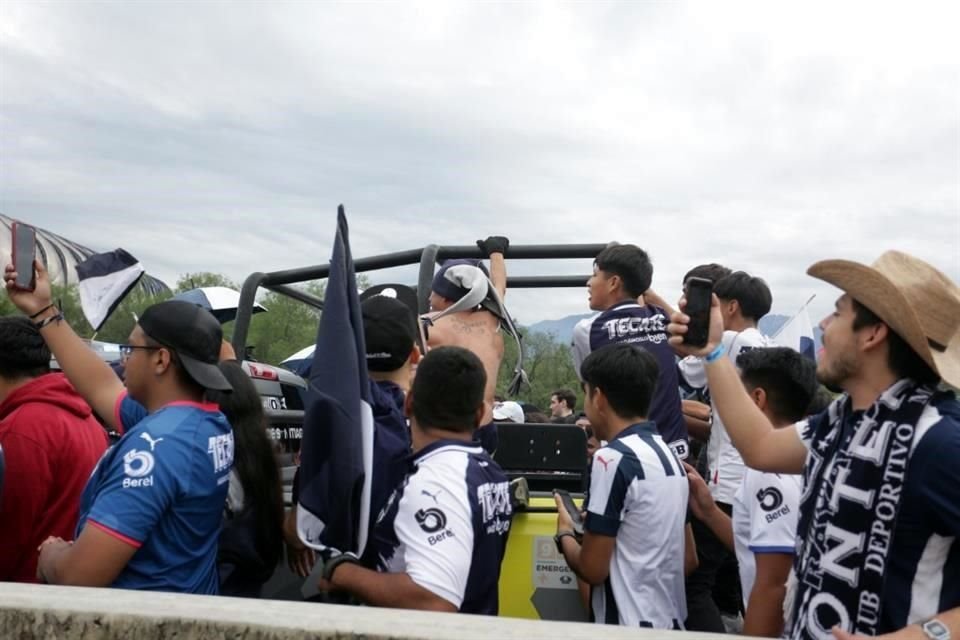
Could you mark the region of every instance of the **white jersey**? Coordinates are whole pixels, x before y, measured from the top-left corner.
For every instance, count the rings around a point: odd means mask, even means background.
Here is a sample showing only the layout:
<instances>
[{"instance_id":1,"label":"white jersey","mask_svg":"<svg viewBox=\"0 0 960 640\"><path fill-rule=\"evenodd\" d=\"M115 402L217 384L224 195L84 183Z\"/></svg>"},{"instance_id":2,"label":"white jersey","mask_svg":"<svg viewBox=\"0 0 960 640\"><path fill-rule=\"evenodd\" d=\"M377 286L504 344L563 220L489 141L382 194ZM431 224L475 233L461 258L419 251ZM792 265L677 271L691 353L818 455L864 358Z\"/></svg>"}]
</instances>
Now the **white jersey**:
<instances>
[{"instance_id":1,"label":"white jersey","mask_svg":"<svg viewBox=\"0 0 960 640\"><path fill-rule=\"evenodd\" d=\"M608 577L605 582L592 588L591 607L594 622L664 629L682 629L686 614L684 575L684 529L689 488L683 466L650 421L628 427L593 456L585 530L595 535L616 536L616 541Z\"/></svg>"},{"instance_id":2,"label":"white jersey","mask_svg":"<svg viewBox=\"0 0 960 640\"><path fill-rule=\"evenodd\" d=\"M415 469L389 499L379 517L368 552L375 557L378 570L395 573L407 573L413 582L449 602L465 613L496 615L498 611L498 581L512 514L508 480L500 468L477 444L442 439L422 449L412 458Z\"/></svg>"},{"instance_id":3,"label":"white jersey","mask_svg":"<svg viewBox=\"0 0 960 640\"><path fill-rule=\"evenodd\" d=\"M733 444L711 398L712 419L710 435L706 450L708 469L706 480L715 501L731 505L736 492L740 485L745 467L740 455ZM736 366L736 358L743 352L758 348L776 346L774 342L753 327L742 332L724 331L721 344L726 354ZM703 388L707 386L707 380L702 359L691 356L680 361L679 366L680 373L689 385L696 388Z\"/></svg>"},{"instance_id":4,"label":"white jersey","mask_svg":"<svg viewBox=\"0 0 960 640\"><path fill-rule=\"evenodd\" d=\"M744 606L745 610L757 575L754 554L771 553L794 554L800 496L802 487L802 477L797 475L767 473L747 468L740 487L736 493L732 507L732 521L736 556L738 561Z\"/></svg>"}]
</instances>

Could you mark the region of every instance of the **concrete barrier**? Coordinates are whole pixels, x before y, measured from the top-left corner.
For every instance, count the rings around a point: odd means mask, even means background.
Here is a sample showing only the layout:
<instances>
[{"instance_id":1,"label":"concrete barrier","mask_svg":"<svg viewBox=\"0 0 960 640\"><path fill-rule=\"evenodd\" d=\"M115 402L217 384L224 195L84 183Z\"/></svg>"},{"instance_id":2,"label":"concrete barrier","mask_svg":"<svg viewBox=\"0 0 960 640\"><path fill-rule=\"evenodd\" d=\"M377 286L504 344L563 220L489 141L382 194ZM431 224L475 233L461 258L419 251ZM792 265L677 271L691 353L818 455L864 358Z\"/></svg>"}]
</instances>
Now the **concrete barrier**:
<instances>
[{"instance_id":1,"label":"concrete barrier","mask_svg":"<svg viewBox=\"0 0 960 640\"><path fill-rule=\"evenodd\" d=\"M650 640L667 636L675 640L704 640L721 637L709 634L634 629L573 623L551 622L320 604L102 589L0 583L0 636L5 640L113 640L156 640L172 638L179 640L301 640L305 638L339 640L486 640L493 638L500 640L590 640L619 639Z\"/></svg>"}]
</instances>

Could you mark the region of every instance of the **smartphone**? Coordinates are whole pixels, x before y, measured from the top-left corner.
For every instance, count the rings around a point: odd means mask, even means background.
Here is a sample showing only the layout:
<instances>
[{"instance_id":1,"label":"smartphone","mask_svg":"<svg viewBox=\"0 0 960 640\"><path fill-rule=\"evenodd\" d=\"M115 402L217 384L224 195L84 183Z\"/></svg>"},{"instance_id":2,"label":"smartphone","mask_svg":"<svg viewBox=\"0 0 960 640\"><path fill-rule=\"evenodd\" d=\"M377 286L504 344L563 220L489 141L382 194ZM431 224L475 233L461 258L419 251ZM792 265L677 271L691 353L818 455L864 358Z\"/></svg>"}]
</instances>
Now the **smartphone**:
<instances>
[{"instance_id":1,"label":"smartphone","mask_svg":"<svg viewBox=\"0 0 960 640\"><path fill-rule=\"evenodd\" d=\"M578 537L583 535L583 521L580 509L575 503L572 497L568 491L561 489L554 489L553 493L559 496L572 520L574 525L574 532Z\"/></svg>"},{"instance_id":2,"label":"smartphone","mask_svg":"<svg viewBox=\"0 0 960 640\"><path fill-rule=\"evenodd\" d=\"M689 277L685 284L686 305L684 312L690 319L687 332L684 336L684 344L700 347L705 346L708 341L713 282L708 279L696 277Z\"/></svg>"},{"instance_id":3,"label":"smartphone","mask_svg":"<svg viewBox=\"0 0 960 640\"><path fill-rule=\"evenodd\" d=\"M17 277L14 283L14 288L25 291L33 291L35 287L35 274L34 263L36 256L36 231L34 227L15 221L12 224L12 244L11 255L14 266L17 273Z\"/></svg>"}]
</instances>

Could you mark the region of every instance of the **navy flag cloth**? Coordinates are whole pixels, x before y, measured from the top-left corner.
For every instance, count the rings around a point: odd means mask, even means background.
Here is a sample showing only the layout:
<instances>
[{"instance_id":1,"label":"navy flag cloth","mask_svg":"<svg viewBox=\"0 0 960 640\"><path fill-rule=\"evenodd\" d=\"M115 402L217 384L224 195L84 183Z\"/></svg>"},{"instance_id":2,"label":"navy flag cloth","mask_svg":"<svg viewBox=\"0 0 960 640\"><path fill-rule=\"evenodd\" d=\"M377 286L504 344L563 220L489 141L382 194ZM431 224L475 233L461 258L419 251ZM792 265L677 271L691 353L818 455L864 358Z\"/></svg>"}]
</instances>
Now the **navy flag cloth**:
<instances>
[{"instance_id":1,"label":"navy flag cloth","mask_svg":"<svg viewBox=\"0 0 960 640\"><path fill-rule=\"evenodd\" d=\"M338 223L313 363L309 379L301 452L300 489L297 510L297 534L305 544L319 551L333 550L361 555L366 544L369 528L374 426L366 361L363 324L345 214L341 204L338 211Z\"/></svg>"},{"instance_id":2,"label":"navy flag cloth","mask_svg":"<svg viewBox=\"0 0 960 640\"><path fill-rule=\"evenodd\" d=\"M121 248L111 252L92 255L84 261L75 265L79 281L79 294L83 313L94 331L98 331L123 299L137 283L144 274L144 270L136 258Z\"/></svg>"}]
</instances>

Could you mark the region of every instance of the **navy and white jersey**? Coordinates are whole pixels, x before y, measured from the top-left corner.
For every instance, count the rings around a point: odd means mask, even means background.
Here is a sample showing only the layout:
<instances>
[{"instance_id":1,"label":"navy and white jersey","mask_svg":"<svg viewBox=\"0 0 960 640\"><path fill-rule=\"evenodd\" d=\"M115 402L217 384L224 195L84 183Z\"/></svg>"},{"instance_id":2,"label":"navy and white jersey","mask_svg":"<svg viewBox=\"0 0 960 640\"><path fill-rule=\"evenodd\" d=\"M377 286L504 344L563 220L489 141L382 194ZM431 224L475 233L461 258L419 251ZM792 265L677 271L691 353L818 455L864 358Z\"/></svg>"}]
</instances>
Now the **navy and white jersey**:
<instances>
[{"instance_id":1,"label":"navy and white jersey","mask_svg":"<svg viewBox=\"0 0 960 640\"><path fill-rule=\"evenodd\" d=\"M684 578L684 533L688 495L688 482L682 465L650 421L628 427L608 444L597 451L593 459L585 528L588 533L617 537L608 577L603 585L593 586L591 596L591 611L594 622L666 629L681 629L687 614Z\"/></svg>"},{"instance_id":2,"label":"navy and white jersey","mask_svg":"<svg viewBox=\"0 0 960 640\"><path fill-rule=\"evenodd\" d=\"M746 468L740 455L733 443L711 397L711 428L705 454L708 474L704 475L715 501L727 504L732 504ZM721 346L729 359L736 365L736 361L740 354L754 349L775 346L774 342L755 328L749 328L741 332L725 331L722 337ZM681 379L687 384L696 389L705 389L707 385L706 373L702 359L694 356L689 356L680 361L678 367Z\"/></svg>"},{"instance_id":3,"label":"navy and white jersey","mask_svg":"<svg viewBox=\"0 0 960 640\"><path fill-rule=\"evenodd\" d=\"M733 528L735 550L741 583L744 609L746 609L756 578L756 565L755 554L776 553L793 555L795 550L799 505L802 482L802 477L798 475L769 473L747 468L733 502L731 519Z\"/></svg>"},{"instance_id":4,"label":"navy and white jersey","mask_svg":"<svg viewBox=\"0 0 960 640\"><path fill-rule=\"evenodd\" d=\"M917 422L900 498L895 529L885 553L885 579L881 600L881 613L877 633L887 633L930 618L943 611L960 606L960 483L957 479L957 464L960 459L960 403L951 393L935 395ZM823 465L821 472L829 478L832 456L821 447L823 437L830 429L827 411L794 426L809 452L807 464L814 464L814 453ZM856 411L843 427L850 429L862 413ZM816 497L803 494L802 501Z\"/></svg>"},{"instance_id":5,"label":"navy and white jersey","mask_svg":"<svg viewBox=\"0 0 960 640\"><path fill-rule=\"evenodd\" d=\"M648 418L655 423L659 433L682 460L688 456L688 435L682 412L675 353L667 341L669 336L666 331L668 320L665 310L653 305L641 305L629 300L614 305L597 316L580 321L574 328L572 348L575 370L579 378L582 363L591 352L609 344L627 343L646 349L656 358L659 368L658 383L651 401Z\"/></svg>"},{"instance_id":6,"label":"navy and white jersey","mask_svg":"<svg viewBox=\"0 0 960 640\"><path fill-rule=\"evenodd\" d=\"M413 457L414 468L403 485L395 491L380 514L371 543L377 569L384 572L405 573L417 584L456 606L461 612L494 615L498 614L498 581L512 515L508 480L502 470L479 445L447 440L431 443Z\"/></svg>"}]
</instances>

